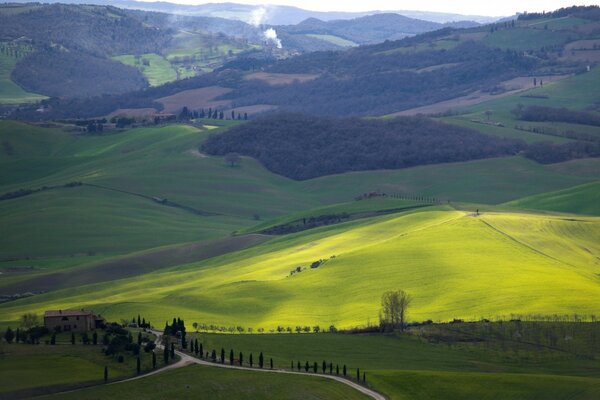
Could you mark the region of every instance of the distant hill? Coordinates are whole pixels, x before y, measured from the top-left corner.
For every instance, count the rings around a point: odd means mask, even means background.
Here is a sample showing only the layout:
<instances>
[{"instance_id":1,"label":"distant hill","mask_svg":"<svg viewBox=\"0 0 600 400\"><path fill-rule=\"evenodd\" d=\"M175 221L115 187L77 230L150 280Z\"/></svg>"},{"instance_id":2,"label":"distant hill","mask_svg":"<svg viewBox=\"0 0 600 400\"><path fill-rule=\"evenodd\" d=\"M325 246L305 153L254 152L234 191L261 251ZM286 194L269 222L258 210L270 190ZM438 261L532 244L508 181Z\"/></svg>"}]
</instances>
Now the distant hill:
<instances>
[{"instance_id":1,"label":"distant hill","mask_svg":"<svg viewBox=\"0 0 600 400\"><path fill-rule=\"evenodd\" d=\"M258 9L262 16L260 23L270 25L294 25L310 18L314 18L326 21L349 19L354 19L370 15L386 13L399 14L408 17L442 24L461 21L472 21L482 24L494 22L499 19L494 17L423 11L407 10L375 10L363 12L324 12L307 10L296 7L276 5L257 6L233 3L212 3L197 5L187 5L160 1L152 2L125 0L52 0L45 3L83 4L111 5L115 7L193 16L203 16L224 18L238 20L250 23L256 19ZM17 0L13 3L25 3L29 0Z\"/></svg>"},{"instance_id":2,"label":"distant hill","mask_svg":"<svg viewBox=\"0 0 600 400\"><path fill-rule=\"evenodd\" d=\"M397 40L409 36L442 28L444 25L432 22L409 18L398 14L388 13L390 14L379 14L371 15L349 20L322 21L315 18L310 18L296 25L278 27L278 32L286 33L292 35L327 35L337 36L357 44L373 44L382 42L386 40Z\"/></svg>"},{"instance_id":3,"label":"distant hill","mask_svg":"<svg viewBox=\"0 0 600 400\"><path fill-rule=\"evenodd\" d=\"M33 3L29 4L0 4L0 50L14 61L2 63L0 72L27 91L55 97L82 97L129 92L210 71L235 58L236 54L252 49L251 42L260 43L262 36L260 31L240 21L206 17L191 17L121 9L110 6L66 5L62 4L44 5ZM25 101L32 96L24 91L20 97ZM11 101L0 96L0 102ZM13 101L19 101L19 97L12 96Z\"/></svg>"}]
</instances>

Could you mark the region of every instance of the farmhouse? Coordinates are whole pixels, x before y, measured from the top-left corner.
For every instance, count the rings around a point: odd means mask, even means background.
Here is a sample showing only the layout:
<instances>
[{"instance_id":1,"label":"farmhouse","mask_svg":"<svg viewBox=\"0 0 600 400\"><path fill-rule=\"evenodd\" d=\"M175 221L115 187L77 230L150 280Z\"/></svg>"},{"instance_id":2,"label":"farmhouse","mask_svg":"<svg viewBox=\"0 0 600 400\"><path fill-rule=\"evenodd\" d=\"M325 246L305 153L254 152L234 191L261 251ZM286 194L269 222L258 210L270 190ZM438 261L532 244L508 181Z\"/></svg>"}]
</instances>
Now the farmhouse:
<instances>
[{"instance_id":1,"label":"farmhouse","mask_svg":"<svg viewBox=\"0 0 600 400\"><path fill-rule=\"evenodd\" d=\"M56 332L68 331L85 332L101 327L104 323L104 318L99 315L94 315L93 311L81 309L82 310L50 310L45 312L44 317L44 325L49 331Z\"/></svg>"}]
</instances>

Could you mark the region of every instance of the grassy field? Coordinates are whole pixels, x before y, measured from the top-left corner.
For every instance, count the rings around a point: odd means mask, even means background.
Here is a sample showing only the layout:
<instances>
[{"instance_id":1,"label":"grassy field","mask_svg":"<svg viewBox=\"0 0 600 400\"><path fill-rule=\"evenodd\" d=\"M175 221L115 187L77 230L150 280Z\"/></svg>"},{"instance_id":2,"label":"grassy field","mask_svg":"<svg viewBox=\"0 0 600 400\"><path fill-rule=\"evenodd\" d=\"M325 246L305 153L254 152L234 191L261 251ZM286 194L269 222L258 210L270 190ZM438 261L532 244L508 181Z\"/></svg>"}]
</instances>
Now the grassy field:
<instances>
[{"instance_id":1,"label":"grassy field","mask_svg":"<svg viewBox=\"0 0 600 400\"><path fill-rule=\"evenodd\" d=\"M544 47L549 46L561 45L567 42L567 38L563 32L558 32L553 30L517 28L511 29L501 29L488 35L483 39L483 43L489 46L498 47L504 49L511 49L519 51L532 50L538 50Z\"/></svg>"},{"instance_id":2,"label":"grassy field","mask_svg":"<svg viewBox=\"0 0 600 400\"><path fill-rule=\"evenodd\" d=\"M524 322L498 322L431 325L410 328L408 334L258 334L251 335L198 333L197 337L205 351L225 349L226 355L232 348L236 354L241 351L246 356L263 352L267 358L273 358L276 367L290 369L292 362L295 370L298 360L303 368L306 361L311 365L316 361L321 369L322 360L333 364L333 368L347 366L349 376L354 378L357 368L366 373L368 382L391 399L471 398L530 399L590 399L597 395L599 387L597 357L598 324L587 323Z\"/></svg>"},{"instance_id":3,"label":"grassy field","mask_svg":"<svg viewBox=\"0 0 600 400\"><path fill-rule=\"evenodd\" d=\"M342 384L321 378L316 378L304 376L276 374L263 372L227 370L195 365L173 371L169 371L154 377L114 385L92 388L70 393L47 397L47 398L74 399L118 398L127 392L127 398L140 399L163 399L167 397L191 398L230 399L299 399L364 399L368 398L357 391Z\"/></svg>"},{"instance_id":4,"label":"grassy field","mask_svg":"<svg viewBox=\"0 0 600 400\"><path fill-rule=\"evenodd\" d=\"M127 279L52 292L0 305L0 313L5 321L14 320L27 311L39 313L46 309L89 307L113 319L141 313L159 321L178 316L201 323L271 329L278 326L314 325L346 327L377 322L380 296L383 291L400 287L414 295L414 305L409 318L413 320L446 320L454 318L476 319L512 314L598 314L600 310L590 299L600 295L598 283L599 221L593 217L557 217L529 214L487 213L475 218L472 213L439 207L320 228L275 239L243 251ZM316 260L327 260L316 269L309 266ZM299 266L301 273L289 274Z\"/></svg>"},{"instance_id":5,"label":"grassy field","mask_svg":"<svg viewBox=\"0 0 600 400\"><path fill-rule=\"evenodd\" d=\"M3 156L0 162L0 193L26 188L33 189L79 181L99 186L60 187L0 202L3 233L0 237L1 267L30 266L34 269L4 272L0 286L9 294L26 292L28 283L45 281L43 291L61 287L60 281L99 284L48 293L0 305L0 321L12 321L25 311L88 306L115 318L143 311L164 320L179 315L202 322L272 329L279 324L313 324L349 326L376 320L380 293L387 288L402 287L415 293L414 319L476 318L514 312L597 312L594 305L583 300L597 294L597 219L584 217L572 220L529 214L488 213L477 219L469 216L479 205L452 207L455 201L495 204L590 183L598 179L598 160L577 160L555 165L542 165L517 157L419 167L404 170L357 172L297 182L270 173L253 159L243 158L239 167L231 168L219 157L209 157L197 152L198 144L217 129L172 126L136 129L97 137L74 136L56 129L45 129L4 121L0 125ZM279 238L241 252L199 262L203 257L193 248L214 246L205 241L230 236L233 231L248 232L310 216L331 212L369 213L392 208L401 208L414 203L390 198L352 201L357 195L378 190L391 194L430 196L453 201L445 207L430 208L372 219L363 219ZM321 267L289 277L291 270L336 255ZM160 198L210 214L196 215L190 209L165 206L152 198ZM539 226L533 237L524 237L521 226ZM147 249L170 245L173 249L156 253ZM565 296L560 302L547 294L555 290ZM64 268L70 276L48 275ZM554 254L553 244L558 243L565 252ZM132 275L116 273L128 265ZM587 252L573 244L583 239ZM522 286L532 286L524 296ZM129 258L122 255L140 251Z\"/></svg>"},{"instance_id":6,"label":"grassy field","mask_svg":"<svg viewBox=\"0 0 600 400\"><path fill-rule=\"evenodd\" d=\"M306 34L306 36L317 39L325 41L341 47L353 47L359 45L352 41L343 38L338 36L322 34Z\"/></svg>"},{"instance_id":7,"label":"grassy field","mask_svg":"<svg viewBox=\"0 0 600 400\"><path fill-rule=\"evenodd\" d=\"M198 145L210 134L220 130L177 126L141 128L99 137L79 137L54 129L45 129L7 121L0 123L0 138L3 156L0 160L0 194L24 188L35 189L77 181L98 185L103 188L85 186L47 190L27 196L0 202L0 214L11 228L0 240L0 258L31 258L82 255L112 255L164 245L223 237L236 230L242 231L271 219L326 205L352 201L357 195L378 190L392 194L431 196L446 199L485 203L500 203L544 192L559 190L593 181L598 171L598 160L580 160L557 166L543 166L518 157L419 167L404 170L360 172L325 177L299 182L272 174L253 159L244 158L239 167L231 168L219 157L208 157L197 152ZM213 216L195 215L183 209L165 206L153 201L154 197L164 199L205 212L218 214Z\"/></svg>"},{"instance_id":8,"label":"grassy field","mask_svg":"<svg viewBox=\"0 0 600 400\"><path fill-rule=\"evenodd\" d=\"M528 142L539 141L547 141L562 143L570 140L564 137L535 133L517 129L517 125L525 129L534 129L561 134L568 131L594 136L600 139L600 133L597 127L578 124L573 124L549 122L534 122L517 120L511 111L519 105L528 106L536 105L559 108L563 107L582 110L600 101L598 94L600 90L600 67L596 67L589 72L584 73L565 79L550 83L546 83L518 94L496 99L460 109L461 115L441 118L445 121L478 130L484 133L505 137L522 139ZM472 120L486 120L484 113L491 109L490 121L500 123L504 127L496 127L473 122Z\"/></svg>"},{"instance_id":9,"label":"grassy field","mask_svg":"<svg viewBox=\"0 0 600 400\"><path fill-rule=\"evenodd\" d=\"M47 393L61 387L65 389L84 383L99 383L103 381L104 367L109 366L109 379L113 380L136 375L136 361L133 355L125 356L123 363L118 363L116 359L102 354L100 350L101 346L70 344L44 345L10 344L2 343L0 349L0 398L11 392L28 390L32 392L20 392L26 397L34 393ZM142 370L151 370L151 356L141 351Z\"/></svg>"},{"instance_id":10,"label":"grassy field","mask_svg":"<svg viewBox=\"0 0 600 400\"><path fill-rule=\"evenodd\" d=\"M124 55L112 57L112 58L123 63L137 68L144 74L151 86L158 86L178 79L178 74L170 62L160 55L152 53L148 54L144 54L138 57L131 55ZM149 65L145 65L146 62Z\"/></svg>"},{"instance_id":11,"label":"grassy field","mask_svg":"<svg viewBox=\"0 0 600 400\"><path fill-rule=\"evenodd\" d=\"M377 371L370 375L370 381L373 385L393 399L404 400L419 400L443 398L448 399L466 399L471 398L497 400L513 399L518 400L570 399L589 400L596 399L600 394L600 379L530 374L502 374L464 373L421 371Z\"/></svg>"},{"instance_id":12,"label":"grassy field","mask_svg":"<svg viewBox=\"0 0 600 400\"><path fill-rule=\"evenodd\" d=\"M528 197L510 202L505 204L520 209L532 209L581 214L600 216L600 182L593 183L559 191L542 194Z\"/></svg>"},{"instance_id":13,"label":"grassy field","mask_svg":"<svg viewBox=\"0 0 600 400\"><path fill-rule=\"evenodd\" d=\"M11 43L0 42L0 104L16 104L34 102L47 98L44 96L27 92L11 80L11 74L16 64L21 57L28 52L31 51L30 47L21 45L15 45ZM14 53L8 53L16 49L19 53L19 56L15 56Z\"/></svg>"}]
</instances>

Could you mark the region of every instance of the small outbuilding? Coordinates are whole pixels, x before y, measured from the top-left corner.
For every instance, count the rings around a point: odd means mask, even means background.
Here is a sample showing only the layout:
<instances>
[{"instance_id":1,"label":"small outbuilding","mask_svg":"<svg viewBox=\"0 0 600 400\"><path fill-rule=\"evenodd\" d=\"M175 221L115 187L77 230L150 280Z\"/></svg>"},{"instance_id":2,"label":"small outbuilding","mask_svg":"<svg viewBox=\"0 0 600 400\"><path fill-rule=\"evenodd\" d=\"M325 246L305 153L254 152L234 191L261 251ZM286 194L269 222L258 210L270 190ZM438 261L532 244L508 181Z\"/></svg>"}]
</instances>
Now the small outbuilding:
<instances>
[{"instance_id":1,"label":"small outbuilding","mask_svg":"<svg viewBox=\"0 0 600 400\"><path fill-rule=\"evenodd\" d=\"M80 309L82 310L50 310L45 312L44 317L44 324L47 329L52 332L66 332L70 331L79 332L87 332L103 326L105 321L100 315L96 315L90 310Z\"/></svg>"}]
</instances>

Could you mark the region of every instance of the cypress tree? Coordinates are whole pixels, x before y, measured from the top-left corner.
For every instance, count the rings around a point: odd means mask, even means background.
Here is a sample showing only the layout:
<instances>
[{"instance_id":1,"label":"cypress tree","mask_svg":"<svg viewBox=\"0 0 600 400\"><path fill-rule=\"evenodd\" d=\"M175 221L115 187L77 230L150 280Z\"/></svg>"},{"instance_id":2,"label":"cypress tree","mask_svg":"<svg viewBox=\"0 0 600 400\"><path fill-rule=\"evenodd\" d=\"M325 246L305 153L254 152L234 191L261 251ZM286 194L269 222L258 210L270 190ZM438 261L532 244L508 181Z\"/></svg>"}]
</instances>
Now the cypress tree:
<instances>
[{"instance_id":1,"label":"cypress tree","mask_svg":"<svg viewBox=\"0 0 600 400\"><path fill-rule=\"evenodd\" d=\"M366 374L367 373L363 372L363 383L366 383Z\"/></svg>"},{"instance_id":2,"label":"cypress tree","mask_svg":"<svg viewBox=\"0 0 600 400\"><path fill-rule=\"evenodd\" d=\"M243 364L243 354L241 351L239 354L239 365L242 366Z\"/></svg>"},{"instance_id":3,"label":"cypress tree","mask_svg":"<svg viewBox=\"0 0 600 400\"><path fill-rule=\"evenodd\" d=\"M200 353L202 352L199 349L198 340L196 337L195 342L195 351L196 357L200 351Z\"/></svg>"},{"instance_id":4,"label":"cypress tree","mask_svg":"<svg viewBox=\"0 0 600 400\"><path fill-rule=\"evenodd\" d=\"M309 364L308 361L306 361L305 366L305 372L308 372L309 368Z\"/></svg>"},{"instance_id":5,"label":"cypress tree","mask_svg":"<svg viewBox=\"0 0 600 400\"><path fill-rule=\"evenodd\" d=\"M233 365L234 361L234 353L232 348L230 351L229 360L230 358L229 362L230 360L230 365Z\"/></svg>"},{"instance_id":6,"label":"cypress tree","mask_svg":"<svg viewBox=\"0 0 600 400\"><path fill-rule=\"evenodd\" d=\"M249 360L249 364L252 369L253 366L253 357L252 353L250 353Z\"/></svg>"},{"instance_id":7,"label":"cypress tree","mask_svg":"<svg viewBox=\"0 0 600 400\"><path fill-rule=\"evenodd\" d=\"M264 353L260 352L259 357L259 368L261 368L262 369L264 365L264 359L263 354Z\"/></svg>"},{"instance_id":8,"label":"cypress tree","mask_svg":"<svg viewBox=\"0 0 600 400\"><path fill-rule=\"evenodd\" d=\"M200 357L203 358L204 358L203 346L201 342L200 344L200 350L199 348ZM197 348L198 348L197 344L196 347Z\"/></svg>"},{"instance_id":9,"label":"cypress tree","mask_svg":"<svg viewBox=\"0 0 600 400\"><path fill-rule=\"evenodd\" d=\"M316 361L315 361L313 365L313 372L316 373L318 372L318 365Z\"/></svg>"},{"instance_id":10,"label":"cypress tree","mask_svg":"<svg viewBox=\"0 0 600 400\"><path fill-rule=\"evenodd\" d=\"M139 314L138 313L137 320L137 324L139 328L141 325L141 319Z\"/></svg>"},{"instance_id":11,"label":"cypress tree","mask_svg":"<svg viewBox=\"0 0 600 400\"><path fill-rule=\"evenodd\" d=\"M9 326L6 330L4 337L7 343L11 344L13 340L15 335L11 328Z\"/></svg>"},{"instance_id":12,"label":"cypress tree","mask_svg":"<svg viewBox=\"0 0 600 400\"><path fill-rule=\"evenodd\" d=\"M336 375L340 376L339 375L339 365L336 365Z\"/></svg>"},{"instance_id":13,"label":"cypress tree","mask_svg":"<svg viewBox=\"0 0 600 400\"><path fill-rule=\"evenodd\" d=\"M165 346L163 352L163 360L165 365L167 365L169 362L169 352L167 346Z\"/></svg>"},{"instance_id":14,"label":"cypress tree","mask_svg":"<svg viewBox=\"0 0 600 400\"><path fill-rule=\"evenodd\" d=\"M171 343L171 347L170 358L173 359L175 358L175 344L173 343Z\"/></svg>"},{"instance_id":15,"label":"cypress tree","mask_svg":"<svg viewBox=\"0 0 600 400\"><path fill-rule=\"evenodd\" d=\"M270 368L272 371L273 367L273 360L274 359L270 358Z\"/></svg>"},{"instance_id":16,"label":"cypress tree","mask_svg":"<svg viewBox=\"0 0 600 400\"><path fill-rule=\"evenodd\" d=\"M155 369L156 369L156 354L153 350L152 355L152 368Z\"/></svg>"},{"instance_id":17,"label":"cypress tree","mask_svg":"<svg viewBox=\"0 0 600 400\"><path fill-rule=\"evenodd\" d=\"M217 361L216 359L217 357L216 352L213 348L211 355L211 359L213 363Z\"/></svg>"},{"instance_id":18,"label":"cypress tree","mask_svg":"<svg viewBox=\"0 0 600 400\"><path fill-rule=\"evenodd\" d=\"M360 382L360 370L361 369L357 368L356 373L356 378L357 382Z\"/></svg>"},{"instance_id":19,"label":"cypress tree","mask_svg":"<svg viewBox=\"0 0 600 400\"><path fill-rule=\"evenodd\" d=\"M330 361L329 368L329 374L332 375L333 373L333 365Z\"/></svg>"},{"instance_id":20,"label":"cypress tree","mask_svg":"<svg viewBox=\"0 0 600 400\"><path fill-rule=\"evenodd\" d=\"M299 360L297 363L297 370L300 371L301 371L301 364Z\"/></svg>"},{"instance_id":21,"label":"cypress tree","mask_svg":"<svg viewBox=\"0 0 600 400\"><path fill-rule=\"evenodd\" d=\"M136 360L136 371L138 375L140 374L141 370L141 361L139 355Z\"/></svg>"},{"instance_id":22,"label":"cypress tree","mask_svg":"<svg viewBox=\"0 0 600 400\"><path fill-rule=\"evenodd\" d=\"M106 383L108 380L108 368L106 365L104 368L104 382Z\"/></svg>"},{"instance_id":23,"label":"cypress tree","mask_svg":"<svg viewBox=\"0 0 600 400\"><path fill-rule=\"evenodd\" d=\"M293 372L294 368L294 363L292 360L291 365L291 369Z\"/></svg>"},{"instance_id":24,"label":"cypress tree","mask_svg":"<svg viewBox=\"0 0 600 400\"><path fill-rule=\"evenodd\" d=\"M347 372L346 365L343 365L343 376L345 377L347 376Z\"/></svg>"},{"instance_id":25,"label":"cypress tree","mask_svg":"<svg viewBox=\"0 0 600 400\"><path fill-rule=\"evenodd\" d=\"M327 365L326 361L324 360L323 359L322 366L322 372L325 373L326 373Z\"/></svg>"},{"instance_id":26,"label":"cypress tree","mask_svg":"<svg viewBox=\"0 0 600 400\"><path fill-rule=\"evenodd\" d=\"M98 335L96 331L94 331L92 337L92 339L93 345L97 345L98 337Z\"/></svg>"},{"instance_id":27,"label":"cypress tree","mask_svg":"<svg viewBox=\"0 0 600 400\"><path fill-rule=\"evenodd\" d=\"M223 347L221 350L221 357L220 359L222 364L224 364L225 360L225 351Z\"/></svg>"}]
</instances>

